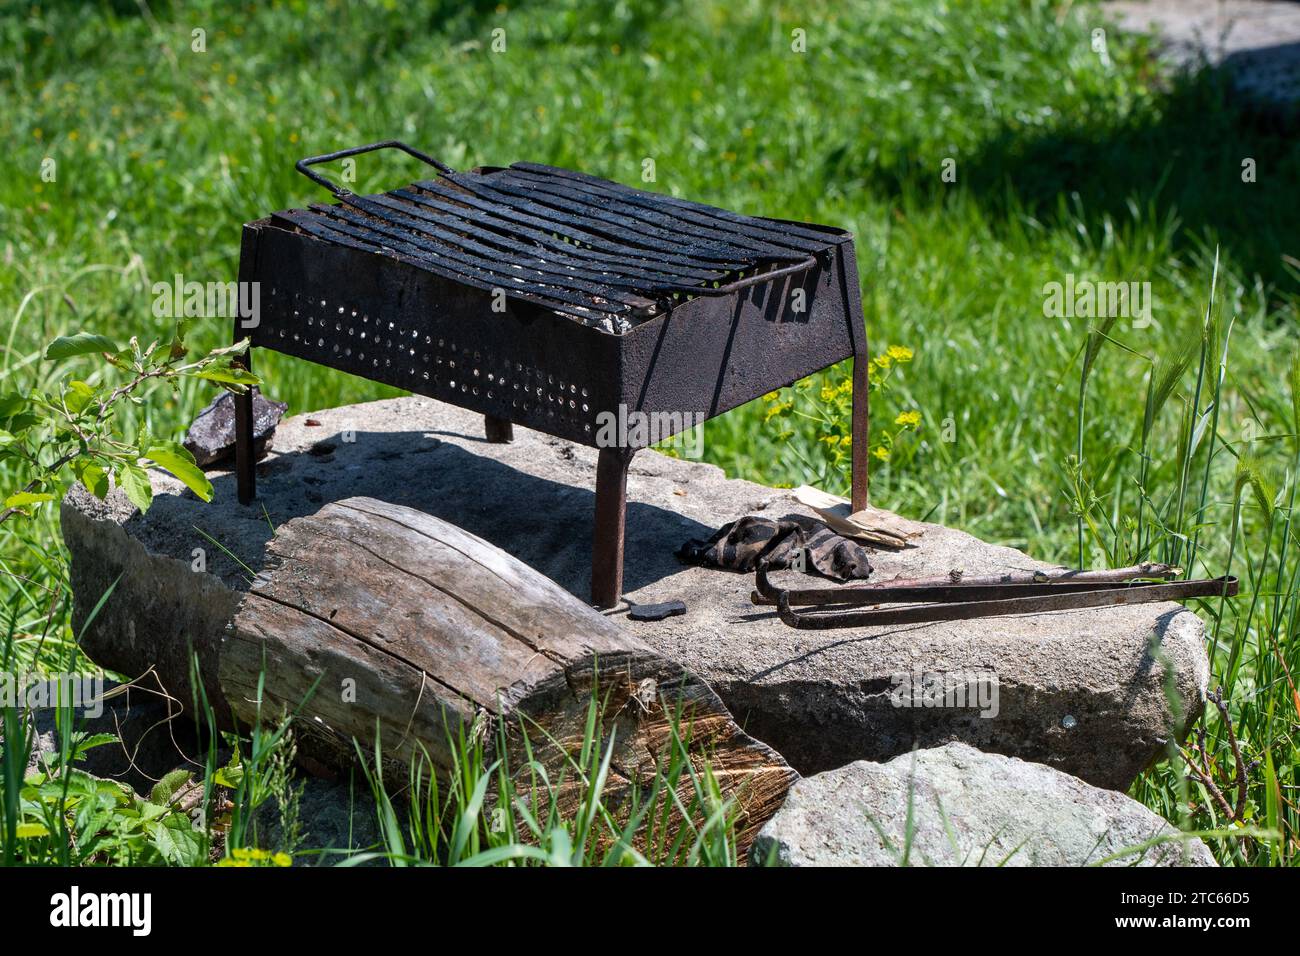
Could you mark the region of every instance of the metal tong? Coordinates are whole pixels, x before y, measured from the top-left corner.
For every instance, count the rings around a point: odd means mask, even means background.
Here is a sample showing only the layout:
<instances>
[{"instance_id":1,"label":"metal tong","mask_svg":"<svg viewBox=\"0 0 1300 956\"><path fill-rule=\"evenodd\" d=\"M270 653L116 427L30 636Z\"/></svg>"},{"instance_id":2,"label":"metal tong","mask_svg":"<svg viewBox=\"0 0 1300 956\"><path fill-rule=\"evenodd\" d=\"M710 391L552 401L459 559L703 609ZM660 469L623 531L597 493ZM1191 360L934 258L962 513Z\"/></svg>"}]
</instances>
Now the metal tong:
<instances>
[{"instance_id":1,"label":"metal tong","mask_svg":"<svg viewBox=\"0 0 1300 956\"><path fill-rule=\"evenodd\" d=\"M1182 570L1170 565L1149 563L1120 569L1096 571L1039 571L1026 574L1011 573L966 579L960 570L943 577L895 581L863 586L788 590L772 586L764 569L758 569L751 599L755 605L775 605L782 621L793 628L812 629L903 625L939 621L962 620L993 616L1184 600L1199 597L1230 597L1238 594L1238 579L1234 576L1189 580L1173 580ZM838 606L857 607L865 605L881 605L868 610L839 610L832 613L810 613L793 610L797 606L824 608Z\"/></svg>"}]
</instances>

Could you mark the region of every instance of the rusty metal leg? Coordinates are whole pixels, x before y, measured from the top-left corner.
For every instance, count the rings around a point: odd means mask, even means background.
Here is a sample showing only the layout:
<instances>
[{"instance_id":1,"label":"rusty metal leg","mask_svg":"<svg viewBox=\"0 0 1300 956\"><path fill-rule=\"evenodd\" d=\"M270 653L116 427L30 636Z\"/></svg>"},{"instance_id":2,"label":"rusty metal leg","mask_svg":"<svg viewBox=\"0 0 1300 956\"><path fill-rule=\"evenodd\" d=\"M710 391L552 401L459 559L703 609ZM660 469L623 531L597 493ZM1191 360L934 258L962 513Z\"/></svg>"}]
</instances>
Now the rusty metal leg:
<instances>
[{"instance_id":1,"label":"rusty metal leg","mask_svg":"<svg viewBox=\"0 0 1300 956\"><path fill-rule=\"evenodd\" d=\"M511 421L491 415L484 415L486 441L493 443L508 443L513 441L513 427Z\"/></svg>"},{"instance_id":2,"label":"rusty metal leg","mask_svg":"<svg viewBox=\"0 0 1300 956\"><path fill-rule=\"evenodd\" d=\"M619 448L602 448L599 453L596 481L592 556L591 587L592 604L601 608L609 608L617 605L622 596L626 506L626 482L632 451Z\"/></svg>"},{"instance_id":3,"label":"rusty metal leg","mask_svg":"<svg viewBox=\"0 0 1300 956\"><path fill-rule=\"evenodd\" d=\"M255 457L253 426L253 396L251 387L243 394L235 394L234 402L236 437L235 446L235 465L238 499L241 504L250 504L256 494ZM251 347L245 354L231 362L251 370Z\"/></svg>"},{"instance_id":4,"label":"rusty metal leg","mask_svg":"<svg viewBox=\"0 0 1300 956\"><path fill-rule=\"evenodd\" d=\"M853 371L851 467L851 508L855 512L866 507L868 502L869 450L869 358L864 352L853 356Z\"/></svg>"}]
</instances>

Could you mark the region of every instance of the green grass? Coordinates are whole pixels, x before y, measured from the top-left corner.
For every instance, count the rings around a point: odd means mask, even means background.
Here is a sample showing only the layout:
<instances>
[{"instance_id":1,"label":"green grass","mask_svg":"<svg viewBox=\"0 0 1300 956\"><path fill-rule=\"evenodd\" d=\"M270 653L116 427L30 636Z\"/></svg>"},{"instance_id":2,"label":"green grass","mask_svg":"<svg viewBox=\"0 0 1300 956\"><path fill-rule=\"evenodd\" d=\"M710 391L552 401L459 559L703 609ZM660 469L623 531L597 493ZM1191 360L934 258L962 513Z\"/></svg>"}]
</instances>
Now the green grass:
<instances>
[{"instance_id":1,"label":"green grass","mask_svg":"<svg viewBox=\"0 0 1300 956\"><path fill-rule=\"evenodd\" d=\"M872 408L878 424L915 409L923 419L874 470L873 502L1066 563L1079 561L1078 511L1088 514L1083 561L1095 565L1176 551L1192 573L1240 573L1244 588L1220 623L1203 607L1214 641L1214 684L1223 684L1248 767L1247 824L1285 833L1283 840L1214 841L1223 862L1288 865L1297 862L1297 629L1300 546L1290 520L1297 474L1294 390L1286 381L1296 349L1300 149L1289 120L1244 108L1213 76L1175 77L1152 63L1149 40L1108 31L1109 63L1091 50L1090 32L1104 22L1094 6L1006 0L960 3L570 3L511 6L391 3L151 4L115 3L95 12L66 1L0 17L0 112L8 143L0 203L0 391L39 383L62 371L38 360L43 342L76 329L149 337L167 332L151 312L150 283L179 272L198 280L234 278L240 222L324 196L291 168L298 157L379 139L401 138L459 168L532 159L639 184L643 159L655 160L656 189L754 213L825 222L854 230L872 347L905 344L917 354ZM15 654L54 663L71 648L55 517L49 508L35 521L3 526L0 594L16 615ZM709 423L705 455L735 475L776 483L802 483L818 453L813 429L782 440L756 405ZM1089 320L1045 318L1042 287L1066 277L1151 282L1155 303L1151 328L1119 320L1099 343L1079 418L1079 387ZM270 355L258 367L293 412L393 394L382 387ZM1172 760L1143 775L1132 793L1176 823L1209 831L1225 822L1211 797ZM176 435L207 396L188 386L134 411L155 435ZM413 179L412 160L378 155L359 161L357 191ZM1218 251L1213 327L1230 345L1222 389L1216 387L1221 348L1201 347ZM1233 766L1222 721L1211 712L1205 729L1220 782ZM214 322L197 344L225 344L226 322ZM206 29L207 53L190 52L192 29ZM807 53L791 52L793 30L806 30ZM41 182L43 159L57 161L57 181ZM944 159L956 160L956 183L940 179ZM1242 182L1243 159L1255 160L1257 181ZM505 29L506 52L489 49L496 28ZM1070 464L1082 436L1082 471Z\"/></svg>"},{"instance_id":2,"label":"green grass","mask_svg":"<svg viewBox=\"0 0 1300 956\"><path fill-rule=\"evenodd\" d=\"M448 725L443 767L421 746L399 780L386 760L378 725L373 749L356 746L356 766L373 799L373 811L350 809L349 830L358 825L357 812L373 812L379 839L372 846L303 847L312 820L301 817L302 782L296 778L295 715L263 713L246 735L217 734L214 714L204 698L197 703L209 748L201 763L171 771L143 798L122 782L93 777L77 766L87 750L116 742L112 734L87 734L68 701L57 711L58 746L27 768L35 743L23 709L5 704L0 713L0 865L290 866L296 860L351 866L382 862L395 866L737 866L743 860L736 834L742 808L713 772L707 749L692 746L693 724L666 700L667 736L652 770L610 795L611 775L625 772L612 762L621 716L598 685L593 686L579 737L560 741L527 717L472 727ZM233 748L229 761L219 766L216 745L223 737ZM0 663L11 669L11 640L0 641Z\"/></svg>"}]
</instances>

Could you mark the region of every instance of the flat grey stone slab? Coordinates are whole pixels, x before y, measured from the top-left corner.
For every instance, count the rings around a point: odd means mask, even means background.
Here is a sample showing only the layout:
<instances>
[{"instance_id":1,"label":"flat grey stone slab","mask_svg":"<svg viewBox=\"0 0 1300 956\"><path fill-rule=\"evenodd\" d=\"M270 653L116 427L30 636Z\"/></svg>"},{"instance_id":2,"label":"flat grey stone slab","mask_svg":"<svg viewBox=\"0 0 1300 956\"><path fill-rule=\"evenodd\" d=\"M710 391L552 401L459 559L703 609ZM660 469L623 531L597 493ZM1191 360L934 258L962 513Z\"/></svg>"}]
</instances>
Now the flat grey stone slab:
<instances>
[{"instance_id":1,"label":"flat grey stone slab","mask_svg":"<svg viewBox=\"0 0 1300 956\"><path fill-rule=\"evenodd\" d=\"M1126 795L1095 787L1049 767L953 743L899 756L885 763L858 762L796 782L783 808L760 831L750 855L751 863L770 862L786 866L863 866L940 865L948 866L1217 865L1203 841L1183 836L1159 816Z\"/></svg>"},{"instance_id":2,"label":"flat grey stone slab","mask_svg":"<svg viewBox=\"0 0 1300 956\"><path fill-rule=\"evenodd\" d=\"M913 748L957 740L1058 767L1101 786L1123 789L1203 707L1208 674L1201 619L1174 603L898 627L813 632L790 629L769 609L751 604L752 576L681 565L672 553L688 538L704 537L724 523L747 514L808 514L788 492L726 477L714 466L641 451L633 460L628 486L626 592L633 604L684 601L687 613L652 622L624 622L649 644L709 681L747 731L776 748L801 773L813 773L861 759L883 760ZM432 400L413 397L319 411L282 421L273 453L259 465L258 501L246 508L236 502L233 475L214 471L215 500L205 506L165 473L153 472L158 498L145 516L114 491L106 503L75 492L63 506L63 533L70 549L79 621L123 567L133 567L93 626L114 629L162 628L173 635L182 674L189 640L219 640L251 575L259 571L273 527L347 496L366 495L435 514L501 547L584 599L588 597L596 451L519 427L512 444L488 444L480 416ZM878 580L962 571L971 574L1048 567L1012 549L986 544L962 532L930 524L913 550L872 553ZM944 680L953 690L997 687L996 706L900 706L900 687L920 688ZM818 586L818 579L781 571L777 583ZM903 703L934 701L923 692Z\"/></svg>"}]
</instances>

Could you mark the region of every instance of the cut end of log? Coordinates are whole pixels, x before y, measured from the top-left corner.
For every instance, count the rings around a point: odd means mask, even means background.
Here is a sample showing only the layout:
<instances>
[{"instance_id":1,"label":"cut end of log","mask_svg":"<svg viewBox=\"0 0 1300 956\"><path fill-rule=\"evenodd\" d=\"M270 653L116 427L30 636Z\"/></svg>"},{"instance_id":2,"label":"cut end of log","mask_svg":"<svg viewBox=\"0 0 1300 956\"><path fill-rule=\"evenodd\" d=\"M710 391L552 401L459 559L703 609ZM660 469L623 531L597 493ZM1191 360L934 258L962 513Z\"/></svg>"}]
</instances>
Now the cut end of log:
<instances>
[{"instance_id":1,"label":"cut end of log","mask_svg":"<svg viewBox=\"0 0 1300 956\"><path fill-rule=\"evenodd\" d=\"M651 799L657 799L656 810L672 804L686 809L697 828L725 802L730 804L738 852L743 859L759 829L778 810L798 776L774 750L744 733L708 685L658 655L638 652L609 654L572 667L519 703L508 732L512 773L527 777L526 771L515 771L514 756L525 752L523 733L527 731L527 749L547 768L552 780L561 780L557 802L566 817L576 813L587 789L583 777L596 771L607 747L611 756L601 802L621 826ZM600 726L599 752L580 765L593 703ZM686 824L677 808L669 814L671 829ZM670 784L676 790L676 802L664 789Z\"/></svg>"}]
</instances>

